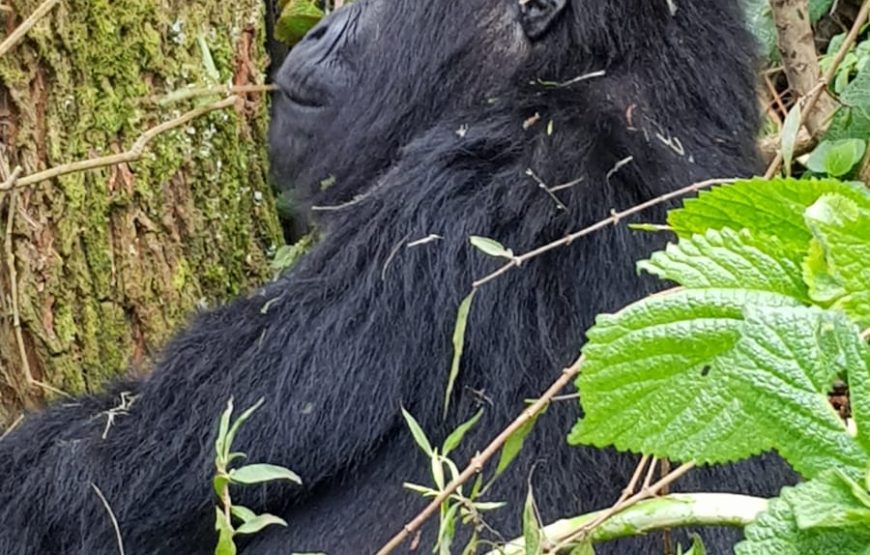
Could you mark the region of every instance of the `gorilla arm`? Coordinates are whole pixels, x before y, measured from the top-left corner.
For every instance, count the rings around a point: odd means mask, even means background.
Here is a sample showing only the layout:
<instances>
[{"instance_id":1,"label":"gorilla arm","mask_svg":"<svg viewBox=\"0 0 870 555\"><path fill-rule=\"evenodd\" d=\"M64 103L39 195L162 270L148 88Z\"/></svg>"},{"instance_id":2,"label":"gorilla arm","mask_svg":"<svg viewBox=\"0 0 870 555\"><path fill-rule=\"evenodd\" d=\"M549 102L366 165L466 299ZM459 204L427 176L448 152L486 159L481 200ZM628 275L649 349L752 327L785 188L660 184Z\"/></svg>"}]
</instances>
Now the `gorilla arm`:
<instances>
[{"instance_id":1,"label":"gorilla arm","mask_svg":"<svg viewBox=\"0 0 870 555\"><path fill-rule=\"evenodd\" d=\"M242 503L259 510L300 498L325 478L362 463L390 433L405 432L398 412L402 402L427 425L436 427L449 360L450 331L461 288L471 280L445 273L445 264L420 251L420 264L395 266L398 277L382 278L391 251L418 227L414 221L428 214L417 200L432 200L425 190L448 191L455 173L433 173L425 189L417 175L425 169L405 169L404 164L382 181L382 189L344 214L319 245L285 276L254 294L199 316L165 348L151 377L117 384L105 395L80 398L32 415L0 443L0 553L15 552L24 544L34 553L64 550L70 545L82 545L82 552L94 553L113 542L113 529L90 484L100 487L118 520L127 547L133 551L198 549L213 542L213 449L218 417L231 395L240 411L264 396L266 403L239 432L233 448L248 453L250 461L285 465L300 474L305 486L269 485L265 502L259 487L239 496ZM128 410L116 412L122 390L135 397ZM383 202L384 196L406 198L406 202ZM453 248L427 251L455 256Z\"/></svg>"}]
</instances>

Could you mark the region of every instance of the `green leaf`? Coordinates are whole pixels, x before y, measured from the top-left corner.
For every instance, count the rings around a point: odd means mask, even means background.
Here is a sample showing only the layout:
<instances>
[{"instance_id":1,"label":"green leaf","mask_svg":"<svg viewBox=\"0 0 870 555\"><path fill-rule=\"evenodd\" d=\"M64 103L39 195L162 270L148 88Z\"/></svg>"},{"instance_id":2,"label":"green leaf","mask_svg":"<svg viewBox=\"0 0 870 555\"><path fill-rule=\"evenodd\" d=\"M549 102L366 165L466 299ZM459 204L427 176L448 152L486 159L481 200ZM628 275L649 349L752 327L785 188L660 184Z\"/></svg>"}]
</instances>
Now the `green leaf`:
<instances>
[{"instance_id":1,"label":"green leaf","mask_svg":"<svg viewBox=\"0 0 870 555\"><path fill-rule=\"evenodd\" d=\"M409 428L416 443L430 458L433 457L434 453L430 443L423 430L414 417L406 410L402 408L402 414Z\"/></svg>"},{"instance_id":2,"label":"green leaf","mask_svg":"<svg viewBox=\"0 0 870 555\"><path fill-rule=\"evenodd\" d=\"M786 179L767 180L758 178L738 182L701 192L697 198L686 200L683 208L671 211L668 216L668 221L680 238L689 238L694 234L703 234L710 229L732 228L736 230L747 229L756 238L776 237L790 250L805 251L811 236L804 220L803 212L825 193L837 193L857 201L870 195L862 184L853 184L831 179L804 180Z\"/></svg>"},{"instance_id":3,"label":"green leaf","mask_svg":"<svg viewBox=\"0 0 870 555\"><path fill-rule=\"evenodd\" d=\"M272 525L276 525L287 526L286 521L276 516L267 513L258 515L247 521L236 529L236 534L252 534L258 532L267 526Z\"/></svg>"},{"instance_id":4,"label":"green leaf","mask_svg":"<svg viewBox=\"0 0 870 555\"><path fill-rule=\"evenodd\" d=\"M444 471L442 463L442 459L438 454L437 450L434 450L431 458L430 459L431 474L436 487L441 491L444 487Z\"/></svg>"},{"instance_id":5,"label":"green leaf","mask_svg":"<svg viewBox=\"0 0 870 555\"><path fill-rule=\"evenodd\" d=\"M870 327L870 198L863 202L858 202L840 195L823 195L823 196L805 212L806 222L813 235L808 255L804 263L804 278L809 286L812 299L822 305L842 310L863 328Z\"/></svg>"},{"instance_id":6,"label":"green leaf","mask_svg":"<svg viewBox=\"0 0 870 555\"><path fill-rule=\"evenodd\" d=\"M862 470L868 457L830 405L826 396L835 378L848 372L840 346L856 339L855 328L841 314L798 306L796 300L776 294L731 290L685 290L640 301L613 315L601 315L589 333L584 351L588 359L577 382L586 416L573 429L568 441L602 447L609 446L675 460L693 460L703 463L725 463L775 448L799 472L809 478L834 465Z\"/></svg>"},{"instance_id":7,"label":"green leaf","mask_svg":"<svg viewBox=\"0 0 870 555\"><path fill-rule=\"evenodd\" d=\"M323 18L324 14L315 0L289 0L285 4L277 21L274 32L276 39L292 46L301 40L303 36Z\"/></svg>"},{"instance_id":8,"label":"green leaf","mask_svg":"<svg viewBox=\"0 0 870 555\"><path fill-rule=\"evenodd\" d=\"M278 480L287 480L302 485L300 477L289 469L279 466L268 464L252 464L235 469L230 472L230 478L233 483L246 485Z\"/></svg>"},{"instance_id":9,"label":"green leaf","mask_svg":"<svg viewBox=\"0 0 870 555\"><path fill-rule=\"evenodd\" d=\"M444 416L446 417L455 383L459 373L462 354L464 346L464 341L468 317L472 303L476 290L472 290L460 303L457 313L457 317L452 338L453 348L453 356L445 394L444 405Z\"/></svg>"},{"instance_id":10,"label":"green leaf","mask_svg":"<svg viewBox=\"0 0 870 555\"><path fill-rule=\"evenodd\" d=\"M485 512L499 509L507 505L505 502L474 502L473 505L478 512Z\"/></svg>"},{"instance_id":11,"label":"green leaf","mask_svg":"<svg viewBox=\"0 0 870 555\"><path fill-rule=\"evenodd\" d=\"M693 533L691 536L692 544L688 551L684 552L683 555L707 555L707 551L700 535Z\"/></svg>"},{"instance_id":12,"label":"green leaf","mask_svg":"<svg viewBox=\"0 0 870 555\"><path fill-rule=\"evenodd\" d=\"M438 495L439 491L435 489L428 487L408 482L403 483L403 487L409 490L420 494L425 497L435 497Z\"/></svg>"},{"instance_id":13,"label":"green leaf","mask_svg":"<svg viewBox=\"0 0 870 555\"><path fill-rule=\"evenodd\" d=\"M450 555L451 551L450 548L455 535L456 527L456 520L458 511L461 505L458 503L450 505L448 509L444 511L440 520L440 526L438 540L439 553L443 555Z\"/></svg>"},{"instance_id":14,"label":"green leaf","mask_svg":"<svg viewBox=\"0 0 870 555\"><path fill-rule=\"evenodd\" d=\"M767 510L745 529L745 540L736 546L735 555L866 555L870 539L870 513L862 502L852 494L851 486L843 474L829 469L811 481L783 489L780 497L772 500Z\"/></svg>"},{"instance_id":15,"label":"green leaf","mask_svg":"<svg viewBox=\"0 0 870 555\"><path fill-rule=\"evenodd\" d=\"M466 433L478 422L484 411L481 409L468 420L456 428L445 440L442 445L442 452L444 457L447 457L452 450L459 446Z\"/></svg>"},{"instance_id":16,"label":"green leaf","mask_svg":"<svg viewBox=\"0 0 870 555\"><path fill-rule=\"evenodd\" d=\"M803 280L799 252L789 250L778 237L772 236L762 239L754 237L746 230L737 233L727 227L720 230L710 229L704 234L682 239L677 245L669 244L665 250L654 253L650 260L638 262L638 268L686 287L697 288L719 288L754 289L784 294L805 301L809 300L807 288Z\"/></svg>"},{"instance_id":17,"label":"green leaf","mask_svg":"<svg viewBox=\"0 0 870 555\"><path fill-rule=\"evenodd\" d=\"M826 140L821 142L810 155L806 165L812 172L838 177L846 175L862 160L866 149L866 143L859 139L844 139L840 140Z\"/></svg>"},{"instance_id":18,"label":"green leaf","mask_svg":"<svg viewBox=\"0 0 870 555\"><path fill-rule=\"evenodd\" d=\"M230 509L232 515L236 517L243 522L247 522L251 520L257 516L255 512L248 508L240 505L232 505Z\"/></svg>"},{"instance_id":19,"label":"green leaf","mask_svg":"<svg viewBox=\"0 0 870 555\"><path fill-rule=\"evenodd\" d=\"M787 175L791 176L791 168L797 140L801 127L801 103L797 101L789 111L785 119L781 133L781 149L783 160L783 166Z\"/></svg>"},{"instance_id":20,"label":"green leaf","mask_svg":"<svg viewBox=\"0 0 870 555\"><path fill-rule=\"evenodd\" d=\"M226 444L226 440L230 424L230 420L233 410L233 400L231 396L227 403L227 407L222 414L219 421L219 427L217 436L215 443L216 460L220 466L226 464L227 455L229 448Z\"/></svg>"},{"instance_id":21,"label":"green leaf","mask_svg":"<svg viewBox=\"0 0 870 555\"><path fill-rule=\"evenodd\" d=\"M843 91L840 97L840 102L846 106L860 110L864 112L870 110L870 68L866 67L858 73L855 78Z\"/></svg>"},{"instance_id":22,"label":"green leaf","mask_svg":"<svg viewBox=\"0 0 870 555\"><path fill-rule=\"evenodd\" d=\"M595 551L593 545L591 541L587 541L580 544L576 546L570 551L569 555L595 555Z\"/></svg>"},{"instance_id":23,"label":"green leaf","mask_svg":"<svg viewBox=\"0 0 870 555\"><path fill-rule=\"evenodd\" d=\"M204 68L207 78L213 82L220 82L221 80L219 71L218 71L212 56L204 34L201 33L197 35L197 41L200 48Z\"/></svg>"},{"instance_id":24,"label":"green leaf","mask_svg":"<svg viewBox=\"0 0 870 555\"><path fill-rule=\"evenodd\" d=\"M822 474L814 483L820 487L795 489L790 499L797 526L803 530L814 528L841 528L851 526L870 526L870 508L867 503L868 494L858 483L838 469L833 469Z\"/></svg>"},{"instance_id":25,"label":"green leaf","mask_svg":"<svg viewBox=\"0 0 870 555\"><path fill-rule=\"evenodd\" d=\"M224 488L228 485L230 481L227 475L222 473L218 473L213 479L213 488L218 497L222 497L224 492Z\"/></svg>"},{"instance_id":26,"label":"green leaf","mask_svg":"<svg viewBox=\"0 0 870 555\"><path fill-rule=\"evenodd\" d=\"M543 552L543 546L541 529L541 525L538 519L536 507L532 488L530 484L524 507L523 514L523 534L525 555L541 555Z\"/></svg>"},{"instance_id":27,"label":"green leaf","mask_svg":"<svg viewBox=\"0 0 870 555\"><path fill-rule=\"evenodd\" d=\"M273 270L280 272L291 267L305 254L311 250L316 242L316 233L309 233L301 238L291 245L284 245L278 248L270 265ZM261 310L264 314L268 311L269 305L281 298L280 296L266 302Z\"/></svg>"},{"instance_id":28,"label":"green leaf","mask_svg":"<svg viewBox=\"0 0 870 555\"><path fill-rule=\"evenodd\" d=\"M470 236L469 240L473 247L490 256L502 258L513 259L514 255L512 251L506 248L499 242L489 238L477 236Z\"/></svg>"},{"instance_id":29,"label":"green leaf","mask_svg":"<svg viewBox=\"0 0 870 555\"><path fill-rule=\"evenodd\" d=\"M231 524L226 517L225 513L216 507L215 509L216 513L215 528L218 532L218 541L215 550L215 555L236 555L237 550L233 540L233 529Z\"/></svg>"},{"instance_id":30,"label":"green leaf","mask_svg":"<svg viewBox=\"0 0 870 555\"><path fill-rule=\"evenodd\" d=\"M239 429L264 402L264 398L260 398L255 404L246 410L235 420L227 433L224 444L227 452L232 448L232 444ZM227 462L236 457L231 457L227 453ZM242 453L237 453L238 455Z\"/></svg>"},{"instance_id":31,"label":"green leaf","mask_svg":"<svg viewBox=\"0 0 870 555\"><path fill-rule=\"evenodd\" d=\"M502 448L495 473L496 478L506 470L519 454L526 438L533 428L538 418L544 411L540 411L528 420L508 437Z\"/></svg>"}]
</instances>

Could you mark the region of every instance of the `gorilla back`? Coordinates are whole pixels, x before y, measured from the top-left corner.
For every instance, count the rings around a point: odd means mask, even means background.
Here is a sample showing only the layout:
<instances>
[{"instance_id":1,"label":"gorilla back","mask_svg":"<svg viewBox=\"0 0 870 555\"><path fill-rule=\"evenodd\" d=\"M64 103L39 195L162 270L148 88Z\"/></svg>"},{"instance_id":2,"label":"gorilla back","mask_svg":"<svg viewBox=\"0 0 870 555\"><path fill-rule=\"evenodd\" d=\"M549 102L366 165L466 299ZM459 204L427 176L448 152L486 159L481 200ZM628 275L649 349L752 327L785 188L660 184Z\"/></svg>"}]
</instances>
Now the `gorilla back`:
<instances>
[{"instance_id":1,"label":"gorilla back","mask_svg":"<svg viewBox=\"0 0 870 555\"><path fill-rule=\"evenodd\" d=\"M497 433L575 357L595 313L613 310L655 289L634 275L634 261L660 245L658 238L616 227L532 261L481 288L470 313L461 370L448 418L442 418L456 308L474 281L499 264L468 246L469 234L491 237L520 253L602 218L613 208L627 207L699 179L747 174L756 169L753 141L756 128L751 47L736 0L682 0L672 14L667 0L427 0L359 0L326 18L293 50L278 73L271 138L276 176L316 218L322 241L282 278L245 297L198 316L168 344L150 378L117 383L109 392L50 407L25 419L0 445L0 553L115 553L116 542L111 521L90 484L97 486L113 508L127 553L209 553L214 547L213 443L218 415L230 395L239 407L267 399L235 441L251 460L286 465L301 474L305 486L271 485L233 491L238 504L284 516L288 528L271 527L240 544L242 553L326 552L332 555L372 553L425 503L401 487L403 481L427 483L428 459L415 448L399 411L404 405L436 441L483 406L484 415L455 457L462 461ZM542 416L519 458L497 482L489 497L509 504L489 516L488 525L506 538L518 534L526 483L533 466L536 497L545 520L607 506L617 497L634 467L634 458L607 451L567 447L564 438L578 415L572 403L561 403ZM696 471L680 483L686 489L772 495L793 476L777 459L756 459L740 465ZM598 553L650 553L658 546L655 536L602 546ZM106 428L104 412L117 405L122 390L137 396L132 408ZM703 533L712 552L721 552L737 537L720 529ZM429 543L435 533L430 525L421 540ZM661 219L662 211L645 214L647 220Z\"/></svg>"}]
</instances>

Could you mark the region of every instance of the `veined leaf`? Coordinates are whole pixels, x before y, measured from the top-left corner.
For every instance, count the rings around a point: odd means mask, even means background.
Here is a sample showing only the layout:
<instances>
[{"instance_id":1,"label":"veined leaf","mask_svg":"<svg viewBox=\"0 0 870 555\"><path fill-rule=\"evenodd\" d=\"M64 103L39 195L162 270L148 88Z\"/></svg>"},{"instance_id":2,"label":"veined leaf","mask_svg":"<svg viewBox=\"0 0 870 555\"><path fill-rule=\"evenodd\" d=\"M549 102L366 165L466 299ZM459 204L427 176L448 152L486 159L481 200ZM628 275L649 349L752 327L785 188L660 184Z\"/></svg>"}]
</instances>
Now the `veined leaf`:
<instances>
[{"instance_id":1,"label":"veined leaf","mask_svg":"<svg viewBox=\"0 0 870 555\"><path fill-rule=\"evenodd\" d=\"M813 480L783 489L780 497L772 500L767 510L745 529L745 540L735 547L735 555L865 555L870 541L870 511L864 503L853 495L850 479L837 471L829 469Z\"/></svg>"},{"instance_id":2,"label":"veined leaf","mask_svg":"<svg viewBox=\"0 0 870 555\"><path fill-rule=\"evenodd\" d=\"M674 460L695 460L702 463L720 463L741 459L763 451L777 449L803 476L812 477L831 467L863 469L869 455L851 435L828 402L827 393L834 379L847 373L840 345L859 340L855 328L841 314L799 306L795 299L770 293L709 289L683 291L642 300L613 315L603 315L588 333L589 341L584 348L587 360L578 382L585 416L573 429L569 441L650 454Z\"/></svg>"}]
</instances>

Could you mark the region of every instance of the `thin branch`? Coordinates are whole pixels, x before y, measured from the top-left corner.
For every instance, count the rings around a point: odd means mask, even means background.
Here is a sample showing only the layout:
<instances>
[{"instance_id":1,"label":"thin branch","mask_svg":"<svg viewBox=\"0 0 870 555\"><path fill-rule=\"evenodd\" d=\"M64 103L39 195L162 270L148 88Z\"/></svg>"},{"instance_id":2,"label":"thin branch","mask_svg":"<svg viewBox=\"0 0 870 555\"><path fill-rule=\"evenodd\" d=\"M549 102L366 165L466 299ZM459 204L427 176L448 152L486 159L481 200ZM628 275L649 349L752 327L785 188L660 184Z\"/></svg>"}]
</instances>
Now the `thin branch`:
<instances>
[{"instance_id":1,"label":"thin branch","mask_svg":"<svg viewBox=\"0 0 870 555\"><path fill-rule=\"evenodd\" d=\"M422 511L386 544L378 551L376 555L386 555L391 553L420 528L460 486L482 471L484 464L496 454L504 444L520 427L540 413L559 392L576 377L585 361L585 357L581 356L575 363L563 370L562 374L547 390L544 394L531 405L493 440L484 450L471 459L469 465L434 498L426 508Z\"/></svg>"},{"instance_id":2,"label":"thin branch","mask_svg":"<svg viewBox=\"0 0 870 555\"><path fill-rule=\"evenodd\" d=\"M4 55L21 40L38 21L42 18L54 7L58 4L60 0L46 0L7 37L0 44L0 58Z\"/></svg>"},{"instance_id":3,"label":"thin branch","mask_svg":"<svg viewBox=\"0 0 870 555\"><path fill-rule=\"evenodd\" d=\"M111 508L107 500L99 488L91 481L91 486L99 498L109 515L115 532L118 549L120 555L125 555L124 547L118 521Z\"/></svg>"},{"instance_id":4,"label":"thin branch","mask_svg":"<svg viewBox=\"0 0 870 555\"><path fill-rule=\"evenodd\" d=\"M27 186L68 174L136 161L140 159L149 143L159 135L170 130L180 127L210 112L227 108L233 106L239 97L234 95L220 101L191 110L176 118L158 125L146 131L137 139L129 150L121 153L65 164L18 179L16 183L5 183L0 186L0 191L8 190L15 186Z\"/></svg>"},{"instance_id":5,"label":"thin branch","mask_svg":"<svg viewBox=\"0 0 870 555\"><path fill-rule=\"evenodd\" d=\"M559 240L555 241L513 258L499 269L473 283L473 288L476 289L493 280L514 268L519 267L528 261L552 250L569 245L574 241L585 236L611 225L616 225L623 219L657 205L715 185L732 183L737 180L733 178L722 179L718 178L698 182L655 198L640 204L619 212L612 211L611 216L578 231L570 234Z\"/></svg>"},{"instance_id":6,"label":"thin branch","mask_svg":"<svg viewBox=\"0 0 870 555\"><path fill-rule=\"evenodd\" d=\"M278 90L277 86L273 84L266 84L260 85L253 84L247 85L228 86L224 85L202 87L195 87L179 89L161 97L149 97L148 100L162 106L189 99L198 97L216 95L226 96L235 95L241 95L255 93L270 92Z\"/></svg>"},{"instance_id":7,"label":"thin branch","mask_svg":"<svg viewBox=\"0 0 870 555\"><path fill-rule=\"evenodd\" d=\"M6 430L0 436L0 442L6 437L16 428L24 421L25 416L23 413L18 416Z\"/></svg>"}]
</instances>

